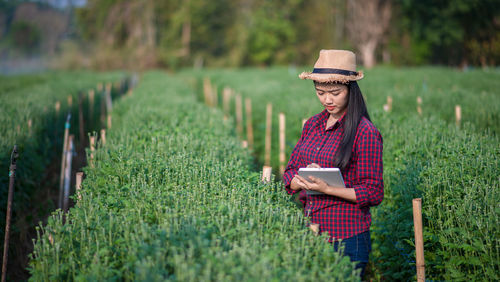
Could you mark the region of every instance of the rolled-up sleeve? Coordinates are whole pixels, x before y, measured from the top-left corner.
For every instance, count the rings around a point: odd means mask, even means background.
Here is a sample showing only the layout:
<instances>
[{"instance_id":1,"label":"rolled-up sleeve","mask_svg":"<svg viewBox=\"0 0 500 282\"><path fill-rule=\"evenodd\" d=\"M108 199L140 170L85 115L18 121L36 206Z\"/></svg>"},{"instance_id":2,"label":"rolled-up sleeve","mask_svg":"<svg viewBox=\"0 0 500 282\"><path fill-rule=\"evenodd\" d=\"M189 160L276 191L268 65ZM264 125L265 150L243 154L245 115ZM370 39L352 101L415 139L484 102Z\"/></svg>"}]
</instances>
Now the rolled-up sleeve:
<instances>
[{"instance_id":1,"label":"rolled-up sleeve","mask_svg":"<svg viewBox=\"0 0 500 282\"><path fill-rule=\"evenodd\" d=\"M383 141L381 136L377 129L369 128L363 131L358 141L356 169L357 177L357 182L354 186L357 204L361 207L366 207L375 206L381 203L384 195L383 186L383 162L382 158L383 148Z\"/></svg>"},{"instance_id":2,"label":"rolled-up sleeve","mask_svg":"<svg viewBox=\"0 0 500 282\"><path fill-rule=\"evenodd\" d=\"M310 119L305 124L303 128L301 136L299 140L293 150L286 168L283 175L283 180L284 186L287 192L292 195L300 191L297 190L291 190L290 185L292 180L297 173L300 167L304 167L300 159L300 150L301 146L304 141L306 134L307 136L308 129L310 125Z\"/></svg>"}]
</instances>

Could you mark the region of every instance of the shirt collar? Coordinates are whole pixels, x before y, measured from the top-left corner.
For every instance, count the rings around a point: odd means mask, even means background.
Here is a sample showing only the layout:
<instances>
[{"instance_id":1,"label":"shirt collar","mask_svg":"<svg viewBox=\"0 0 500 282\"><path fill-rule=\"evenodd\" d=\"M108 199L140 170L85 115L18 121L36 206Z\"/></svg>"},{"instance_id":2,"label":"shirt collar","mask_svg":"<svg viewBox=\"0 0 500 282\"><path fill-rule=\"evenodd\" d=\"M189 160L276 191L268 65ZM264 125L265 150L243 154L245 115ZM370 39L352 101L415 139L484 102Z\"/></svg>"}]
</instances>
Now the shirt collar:
<instances>
[{"instance_id":1,"label":"shirt collar","mask_svg":"<svg viewBox=\"0 0 500 282\"><path fill-rule=\"evenodd\" d=\"M326 131L325 129L327 121L330 115L328 111L325 108L319 115L316 123L319 125L322 130ZM346 110L333 126L332 126L328 129L334 129L338 127L338 126L342 126L344 118L347 112L347 110Z\"/></svg>"}]
</instances>

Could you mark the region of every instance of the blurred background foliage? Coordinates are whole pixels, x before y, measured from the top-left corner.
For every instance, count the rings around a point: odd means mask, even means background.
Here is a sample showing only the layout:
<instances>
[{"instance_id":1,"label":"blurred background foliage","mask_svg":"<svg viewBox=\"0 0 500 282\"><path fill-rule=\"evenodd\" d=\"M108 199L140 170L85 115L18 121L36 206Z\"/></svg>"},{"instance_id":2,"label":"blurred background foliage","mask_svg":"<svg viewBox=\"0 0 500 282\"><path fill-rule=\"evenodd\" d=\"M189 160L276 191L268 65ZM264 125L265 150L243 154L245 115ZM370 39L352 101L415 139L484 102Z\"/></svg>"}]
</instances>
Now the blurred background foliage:
<instances>
[{"instance_id":1,"label":"blurred background foliage","mask_svg":"<svg viewBox=\"0 0 500 282\"><path fill-rule=\"evenodd\" d=\"M113 69L117 68L140 69L159 67L174 69L181 67L224 66L229 67L283 65L309 65L313 63L320 49L351 49L359 54L359 63L369 68L377 64L408 65L437 64L466 68L470 66L496 66L500 61L500 6L496 0L328 0L232 0L166 0L162 1L144 0L131 1L121 0L64 0L10 1L2 0L0 4L0 58L5 62L26 59L49 59L50 66L73 68Z\"/></svg>"}]
</instances>

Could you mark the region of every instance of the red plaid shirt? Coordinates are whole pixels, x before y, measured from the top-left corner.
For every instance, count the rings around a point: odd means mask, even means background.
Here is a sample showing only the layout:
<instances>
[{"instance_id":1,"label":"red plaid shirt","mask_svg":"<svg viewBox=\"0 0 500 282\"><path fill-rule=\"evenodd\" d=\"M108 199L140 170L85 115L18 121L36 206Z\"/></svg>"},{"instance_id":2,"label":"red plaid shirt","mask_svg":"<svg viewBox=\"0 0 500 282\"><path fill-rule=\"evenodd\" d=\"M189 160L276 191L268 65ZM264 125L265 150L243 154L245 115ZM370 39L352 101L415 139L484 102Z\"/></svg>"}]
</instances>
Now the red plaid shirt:
<instances>
[{"instance_id":1,"label":"red plaid shirt","mask_svg":"<svg viewBox=\"0 0 500 282\"><path fill-rule=\"evenodd\" d=\"M343 239L348 238L369 230L371 222L370 207L380 204L383 198L383 183L382 138L376 127L367 119L363 117L358 126L354 141L350 163L342 173L346 187L354 189L356 195L357 203L353 203L337 197L328 195L307 195L304 190L300 191L300 199L304 206L304 215L310 217L312 223L319 223L321 232L327 232L330 236L330 241L334 238ZM292 153L283 177L285 188L290 195L299 192L290 189L290 184L293 178L297 173L299 168L303 168L312 163L316 163L323 167L334 167L333 161L335 153L340 144L343 134L343 121L345 113L334 125L325 130L329 114L326 109L309 119L304 125L301 136Z\"/></svg>"}]
</instances>

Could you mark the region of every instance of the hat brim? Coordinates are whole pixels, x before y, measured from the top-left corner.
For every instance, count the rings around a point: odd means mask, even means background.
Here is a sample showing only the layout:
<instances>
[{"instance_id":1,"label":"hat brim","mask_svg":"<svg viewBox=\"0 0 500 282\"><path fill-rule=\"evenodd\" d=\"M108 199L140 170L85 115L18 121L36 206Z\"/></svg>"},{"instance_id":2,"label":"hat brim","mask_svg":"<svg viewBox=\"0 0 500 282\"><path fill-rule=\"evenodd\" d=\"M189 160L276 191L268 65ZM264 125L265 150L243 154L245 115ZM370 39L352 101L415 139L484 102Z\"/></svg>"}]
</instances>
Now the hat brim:
<instances>
[{"instance_id":1,"label":"hat brim","mask_svg":"<svg viewBox=\"0 0 500 282\"><path fill-rule=\"evenodd\" d=\"M361 79L365 76L364 75L362 71L358 71L358 75L352 75L348 76L337 74L325 74L321 73L303 72L299 75L299 78L304 79L308 79L324 83L336 83L334 82L346 84L351 81L356 81Z\"/></svg>"}]
</instances>

